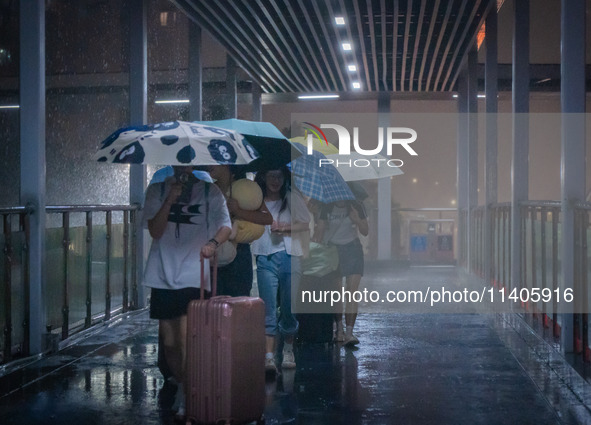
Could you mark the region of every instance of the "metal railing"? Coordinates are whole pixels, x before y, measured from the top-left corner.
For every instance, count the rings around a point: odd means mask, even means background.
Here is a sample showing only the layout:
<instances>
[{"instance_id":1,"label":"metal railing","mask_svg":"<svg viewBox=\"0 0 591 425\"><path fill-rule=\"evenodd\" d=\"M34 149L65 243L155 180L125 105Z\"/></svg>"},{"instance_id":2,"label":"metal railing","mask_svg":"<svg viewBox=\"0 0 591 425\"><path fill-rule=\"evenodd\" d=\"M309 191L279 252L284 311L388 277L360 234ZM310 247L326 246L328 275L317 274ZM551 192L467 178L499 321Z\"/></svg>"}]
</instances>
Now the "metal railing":
<instances>
[{"instance_id":1,"label":"metal railing","mask_svg":"<svg viewBox=\"0 0 591 425\"><path fill-rule=\"evenodd\" d=\"M29 354L29 339L30 329L28 320L29 314L29 252L28 248L29 236L29 219L30 209L24 207L0 208L0 215L2 219L2 231L0 235L0 241L3 247L3 260L0 264L1 275L3 280L3 289L0 293L0 321L3 331L0 340L0 362L4 363L16 356Z\"/></svg>"},{"instance_id":2,"label":"metal railing","mask_svg":"<svg viewBox=\"0 0 591 425\"><path fill-rule=\"evenodd\" d=\"M510 268L511 264L510 249L511 223L510 203L494 204L490 210L491 239L490 276L492 286L500 288L506 288L510 279Z\"/></svg>"},{"instance_id":3,"label":"metal railing","mask_svg":"<svg viewBox=\"0 0 591 425\"><path fill-rule=\"evenodd\" d=\"M588 246L591 241L591 203L586 202L582 202L575 205L575 270L574 276L575 282L575 286L580 290L579 297L584 303L588 299L588 286L591 281L591 275ZM575 352L581 355L585 362L591 362L591 353L589 329L589 306L579 309L584 313L575 314L573 321L573 325Z\"/></svg>"},{"instance_id":4,"label":"metal railing","mask_svg":"<svg viewBox=\"0 0 591 425\"><path fill-rule=\"evenodd\" d=\"M550 288L556 291L560 271L559 248L559 241L561 207L561 203L557 201L530 201L522 203L521 209L522 229L522 269L521 288ZM556 298L553 303L526 303L524 307L525 313L531 313L536 320L540 317L544 328L552 328L552 335L557 338L560 334L558 320Z\"/></svg>"},{"instance_id":5,"label":"metal railing","mask_svg":"<svg viewBox=\"0 0 591 425\"><path fill-rule=\"evenodd\" d=\"M527 201L520 204L521 236L520 253L521 273L519 281L514 284L517 290L535 288L556 290L559 284L561 262L559 257L561 204L557 201ZM511 282L511 203L493 204L489 209L491 239L488 276L490 277L490 285L510 291L514 289ZM486 248L483 236L486 223L484 219L485 207L479 207L472 210L471 221L471 236L468 246L471 253L471 269L482 277L486 276L485 263ZM558 338L561 331L557 312L558 308L554 299L554 303L541 303L524 302L515 312L520 312L530 324L539 323L542 329L550 329L551 338ZM575 225L577 234L575 241L575 251L578 255L576 261L577 274L575 279L579 281L587 278L587 262L586 237L590 233L588 215L591 210L591 204L580 204L577 209ZM582 335L586 332L586 317L574 315L576 333L581 336L579 345L586 347L587 340L583 341Z\"/></svg>"},{"instance_id":6,"label":"metal railing","mask_svg":"<svg viewBox=\"0 0 591 425\"><path fill-rule=\"evenodd\" d=\"M136 224L138 219L138 205L88 205L82 206L50 206L46 207L47 217L45 253L46 257L44 298L46 309L46 332L62 341L79 332L116 315L138 307L138 300ZM28 218L30 211L19 207L0 210L4 224L1 236L4 247L3 275L4 287L0 300L0 313L4 335L0 341L1 353L0 363L5 363L15 358L29 355L29 291ZM15 224L14 216L18 216L18 225ZM12 326L16 323L23 323L20 327Z\"/></svg>"}]
</instances>

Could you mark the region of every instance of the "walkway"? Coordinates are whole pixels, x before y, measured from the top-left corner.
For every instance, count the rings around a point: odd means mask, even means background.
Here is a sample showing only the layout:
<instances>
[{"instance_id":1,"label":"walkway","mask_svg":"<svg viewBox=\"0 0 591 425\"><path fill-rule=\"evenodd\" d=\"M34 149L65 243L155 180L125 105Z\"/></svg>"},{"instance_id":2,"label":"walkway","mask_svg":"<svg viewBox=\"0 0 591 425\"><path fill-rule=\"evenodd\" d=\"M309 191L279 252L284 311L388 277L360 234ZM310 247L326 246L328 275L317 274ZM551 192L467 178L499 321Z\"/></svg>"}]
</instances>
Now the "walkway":
<instances>
[{"instance_id":1,"label":"walkway","mask_svg":"<svg viewBox=\"0 0 591 425\"><path fill-rule=\"evenodd\" d=\"M556 355L544 350L545 343L538 339L514 316L470 314L442 314L364 313L358 321L359 348L353 350L326 344L301 345L296 354L297 370L284 372L277 380L267 381L266 424L537 424L591 424L591 415L586 405L591 399L588 384ZM142 310L103 328L100 332L55 355L47 357L0 378L0 424L145 425L174 423L169 410L174 390L165 384L156 367L157 327ZM434 275L448 279L457 278L455 269L413 269L397 272L396 277L410 282ZM384 280L384 272L372 271L364 279Z\"/></svg>"}]
</instances>

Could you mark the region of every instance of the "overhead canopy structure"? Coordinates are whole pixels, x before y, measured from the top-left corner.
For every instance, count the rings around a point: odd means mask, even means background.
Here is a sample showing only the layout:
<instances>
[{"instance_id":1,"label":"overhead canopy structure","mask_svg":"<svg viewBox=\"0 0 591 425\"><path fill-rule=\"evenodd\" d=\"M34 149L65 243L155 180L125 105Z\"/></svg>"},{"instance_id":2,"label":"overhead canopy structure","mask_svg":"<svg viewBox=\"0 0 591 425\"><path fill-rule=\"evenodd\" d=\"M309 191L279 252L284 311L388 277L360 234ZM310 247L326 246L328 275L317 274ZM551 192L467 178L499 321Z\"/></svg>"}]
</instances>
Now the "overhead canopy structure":
<instances>
[{"instance_id":1,"label":"overhead canopy structure","mask_svg":"<svg viewBox=\"0 0 591 425\"><path fill-rule=\"evenodd\" d=\"M209 0L172 0L189 17L213 35L262 88L265 93L344 92L359 89L366 92L379 91L413 92L454 90L460 69L469 49L475 42L488 10L497 1L481 0L356 0L320 1L288 0L258 0L254 1L228 0L213 2ZM337 16L343 19L339 25L336 20ZM343 49L347 42L351 50Z\"/></svg>"}]
</instances>

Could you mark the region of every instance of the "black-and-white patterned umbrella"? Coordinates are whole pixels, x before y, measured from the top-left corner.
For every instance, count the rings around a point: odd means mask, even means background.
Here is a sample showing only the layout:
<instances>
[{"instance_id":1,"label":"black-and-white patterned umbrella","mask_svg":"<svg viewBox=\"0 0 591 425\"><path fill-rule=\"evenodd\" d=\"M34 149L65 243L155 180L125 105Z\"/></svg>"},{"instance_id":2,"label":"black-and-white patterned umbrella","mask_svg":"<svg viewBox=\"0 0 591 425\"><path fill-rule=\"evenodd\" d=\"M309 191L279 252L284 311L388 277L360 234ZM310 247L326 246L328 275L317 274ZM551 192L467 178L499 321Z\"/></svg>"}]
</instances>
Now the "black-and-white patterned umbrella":
<instances>
[{"instance_id":1,"label":"black-and-white patterned umbrella","mask_svg":"<svg viewBox=\"0 0 591 425\"><path fill-rule=\"evenodd\" d=\"M100 162L131 164L183 165L246 165L260 156L246 139L238 132L213 126L181 121L173 121L159 124L138 126L119 129L104 140L94 158Z\"/></svg>"}]
</instances>

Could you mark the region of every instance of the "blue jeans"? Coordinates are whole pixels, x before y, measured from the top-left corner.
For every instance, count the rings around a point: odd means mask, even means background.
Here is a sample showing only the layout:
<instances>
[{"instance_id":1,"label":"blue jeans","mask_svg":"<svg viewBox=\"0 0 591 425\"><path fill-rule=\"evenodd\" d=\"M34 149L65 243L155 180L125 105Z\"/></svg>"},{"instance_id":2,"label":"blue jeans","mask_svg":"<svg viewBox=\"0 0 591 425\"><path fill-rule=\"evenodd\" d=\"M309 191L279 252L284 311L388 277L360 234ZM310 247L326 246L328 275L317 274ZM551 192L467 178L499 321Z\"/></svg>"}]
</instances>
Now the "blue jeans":
<instances>
[{"instance_id":1,"label":"blue jeans","mask_svg":"<svg viewBox=\"0 0 591 425\"><path fill-rule=\"evenodd\" d=\"M300 258L290 256L284 250L270 255L260 255L256 256L258 289L260 298L265 302L265 334L271 336L275 336L278 330L283 335L287 336L294 335L297 331L298 327L298 323L291 311L291 286L298 287L301 276ZM279 315L277 311L277 303L279 300Z\"/></svg>"}]
</instances>

